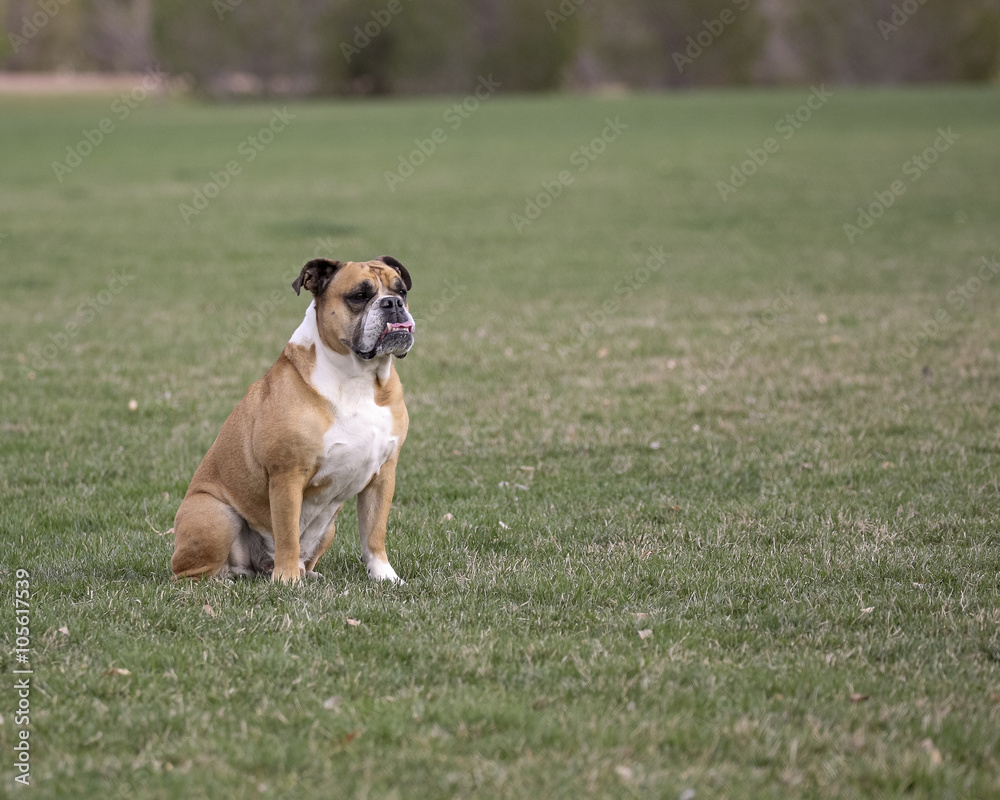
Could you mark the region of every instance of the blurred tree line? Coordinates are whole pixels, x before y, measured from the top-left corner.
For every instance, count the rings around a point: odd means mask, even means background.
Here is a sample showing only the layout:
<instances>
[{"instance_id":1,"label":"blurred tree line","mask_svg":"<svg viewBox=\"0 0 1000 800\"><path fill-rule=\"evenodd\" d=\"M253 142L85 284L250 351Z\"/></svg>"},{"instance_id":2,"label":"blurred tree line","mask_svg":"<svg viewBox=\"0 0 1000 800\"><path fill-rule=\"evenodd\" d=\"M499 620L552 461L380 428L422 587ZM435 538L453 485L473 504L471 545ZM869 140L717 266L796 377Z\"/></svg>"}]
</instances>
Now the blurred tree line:
<instances>
[{"instance_id":1,"label":"blurred tree line","mask_svg":"<svg viewBox=\"0 0 1000 800\"><path fill-rule=\"evenodd\" d=\"M0 15L7 32L0 44L0 68L10 70L140 71L153 63L187 79L196 90L215 96L240 94L357 95L463 92L475 86L479 76L491 75L508 91L586 90L613 87L652 89L672 87L828 82L843 84L995 80L1000 72L1000 0L585 0L171 0L0 0Z\"/></svg>"}]
</instances>

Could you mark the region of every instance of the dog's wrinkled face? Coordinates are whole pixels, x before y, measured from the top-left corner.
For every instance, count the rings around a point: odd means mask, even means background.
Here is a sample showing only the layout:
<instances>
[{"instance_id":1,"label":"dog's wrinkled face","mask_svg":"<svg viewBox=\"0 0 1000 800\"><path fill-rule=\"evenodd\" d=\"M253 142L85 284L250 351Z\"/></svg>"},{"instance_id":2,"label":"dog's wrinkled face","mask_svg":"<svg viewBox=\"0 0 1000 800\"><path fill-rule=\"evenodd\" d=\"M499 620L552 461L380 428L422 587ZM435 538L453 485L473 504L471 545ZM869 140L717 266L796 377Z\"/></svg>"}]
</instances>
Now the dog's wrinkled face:
<instances>
[{"instance_id":1,"label":"dog's wrinkled face","mask_svg":"<svg viewBox=\"0 0 1000 800\"><path fill-rule=\"evenodd\" d=\"M344 262L318 258L307 263L293 286L297 294L303 287L313 293L316 303L317 325L323 342L336 352L345 353L349 352L367 360L384 355L405 356L413 344L414 321L407 308L406 295L412 284L408 271L399 261L389 255L367 262Z\"/></svg>"}]
</instances>

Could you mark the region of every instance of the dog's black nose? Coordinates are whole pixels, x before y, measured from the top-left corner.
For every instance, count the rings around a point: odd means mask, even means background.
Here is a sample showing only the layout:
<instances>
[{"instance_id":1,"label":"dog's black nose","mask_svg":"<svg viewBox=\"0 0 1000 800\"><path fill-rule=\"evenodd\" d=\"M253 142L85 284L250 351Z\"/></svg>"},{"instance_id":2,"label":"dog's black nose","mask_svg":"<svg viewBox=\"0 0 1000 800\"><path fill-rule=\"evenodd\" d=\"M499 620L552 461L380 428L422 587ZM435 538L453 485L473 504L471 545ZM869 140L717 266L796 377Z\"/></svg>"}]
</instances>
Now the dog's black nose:
<instances>
[{"instance_id":1,"label":"dog's black nose","mask_svg":"<svg viewBox=\"0 0 1000 800\"><path fill-rule=\"evenodd\" d=\"M404 304L402 298L394 296L387 296L380 299L379 303L379 307L385 309L404 309Z\"/></svg>"}]
</instances>

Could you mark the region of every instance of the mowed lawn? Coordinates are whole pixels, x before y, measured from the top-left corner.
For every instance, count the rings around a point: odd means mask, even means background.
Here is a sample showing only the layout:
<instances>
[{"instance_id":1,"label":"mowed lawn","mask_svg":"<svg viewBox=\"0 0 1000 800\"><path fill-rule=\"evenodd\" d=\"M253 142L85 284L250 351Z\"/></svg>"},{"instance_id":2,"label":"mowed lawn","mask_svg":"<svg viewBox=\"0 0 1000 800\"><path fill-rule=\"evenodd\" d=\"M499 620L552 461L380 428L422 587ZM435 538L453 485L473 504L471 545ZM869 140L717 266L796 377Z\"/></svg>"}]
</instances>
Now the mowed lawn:
<instances>
[{"instance_id":1,"label":"mowed lawn","mask_svg":"<svg viewBox=\"0 0 1000 800\"><path fill-rule=\"evenodd\" d=\"M4 590L0 747L4 789L14 797L18 744L28 730L32 797L339 797L988 798L1000 794L1000 181L1000 98L994 90L835 91L821 101L807 89L596 98L495 96L454 109L461 99L208 106L178 99L0 99L0 492L0 577ZM400 367L411 419L390 520L389 555L405 586L372 585L360 561L355 510L346 507L319 582L277 587L263 581L175 583L170 580L173 517L195 468L245 389L274 361L308 305L289 284L313 255L359 260L393 254L411 271L418 343ZM17 662L16 570L30 585L30 647ZM27 728L14 682L31 668Z\"/></svg>"}]
</instances>

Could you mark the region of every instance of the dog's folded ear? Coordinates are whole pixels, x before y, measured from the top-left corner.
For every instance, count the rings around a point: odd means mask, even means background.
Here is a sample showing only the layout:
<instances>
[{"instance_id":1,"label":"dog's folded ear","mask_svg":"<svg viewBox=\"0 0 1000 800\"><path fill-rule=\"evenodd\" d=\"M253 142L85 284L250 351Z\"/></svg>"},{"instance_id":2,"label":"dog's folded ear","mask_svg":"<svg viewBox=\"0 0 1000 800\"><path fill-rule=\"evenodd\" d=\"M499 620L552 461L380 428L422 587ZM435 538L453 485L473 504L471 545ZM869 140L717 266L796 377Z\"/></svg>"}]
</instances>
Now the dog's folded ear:
<instances>
[{"instance_id":1,"label":"dog's folded ear","mask_svg":"<svg viewBox=\"0 0 1000 800\"><path fill-rule=\"evenodd\" d=\"M411 290L412 286L411 278L407 270L402 263L392 256L384 255L377 259L393 269L401 276L407 291Z\"/></svg>"},{"instance_id":2,"label":"dog's folded ear","mask_svg":"<svg viewBox=\"0 0 1000 800\"><path fill-rule=\"evenodd\" d=\"M298 278L293 282L292 287L298 296L302 287L316 296L320 295L327 287L338 269L344 265L342 261L333 261L323 258L318 258L305 263Z\"/></svg>"}]
</instances>

